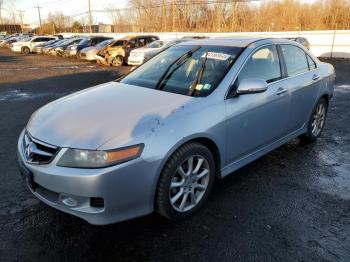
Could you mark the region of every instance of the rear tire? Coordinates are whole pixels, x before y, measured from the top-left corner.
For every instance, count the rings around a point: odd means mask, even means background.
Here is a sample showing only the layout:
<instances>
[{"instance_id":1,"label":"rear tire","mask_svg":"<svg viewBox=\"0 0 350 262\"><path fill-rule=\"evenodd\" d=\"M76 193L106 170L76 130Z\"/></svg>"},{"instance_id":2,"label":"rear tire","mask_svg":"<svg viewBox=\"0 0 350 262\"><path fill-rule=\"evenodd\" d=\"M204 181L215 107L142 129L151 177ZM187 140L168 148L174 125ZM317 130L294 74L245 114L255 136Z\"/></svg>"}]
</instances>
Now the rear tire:
<instances>
[{"instance_id":1,"label":"rear tire","mask_svg":"<svg viewBox=\"0 0 350 262\"><path fill-rule=\"evenodd\" d=\"M307 125L307 132L301 136L300 137L302 143L311 143L315 141L319 138L322 133L325 124L328 107L328 105L327 101L323 98L321 98L317 103L311 115Z\"/></svg>"},{"instance_id":2,"label":"rear tire","mask_svg":"<svg viewBox=\"0 0 350 262\"><path fill-rule=\"evenodd\" d=\"M171 220L177 221L185 218L196 212L205 202L212 188L215 175L215 163L214 158L210 150L202 144L195 142L190 142L177 149L168 160L159 178L156 194L155 203L155 210L161 215Z\"/></svg>"},{"instance_id":3,"label":"rear tire","mask_svg":"<svg viewBox=\"0 0 350 262\"><path fill-rule=\"evenodd\" d=\"M27 47L22 47L22 53L25 54L29 54L30 53L30 49Z\"/></svg>"}]
</instances>

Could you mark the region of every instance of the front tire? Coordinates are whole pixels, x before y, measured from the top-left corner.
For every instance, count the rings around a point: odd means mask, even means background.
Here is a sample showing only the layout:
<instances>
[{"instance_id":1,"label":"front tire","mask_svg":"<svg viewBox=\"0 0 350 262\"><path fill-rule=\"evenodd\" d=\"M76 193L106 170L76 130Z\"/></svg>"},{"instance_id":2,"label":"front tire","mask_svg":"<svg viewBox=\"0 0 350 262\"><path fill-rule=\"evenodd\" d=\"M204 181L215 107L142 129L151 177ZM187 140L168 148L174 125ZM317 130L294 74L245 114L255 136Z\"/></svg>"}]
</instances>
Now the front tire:
<instances>
[{"instance_id":1,"label":"front tire","mask_svg":"<svg viewBox=\"0 0 350 262\"><path fill-rule=\"evenodd\" d=\"M189 216L196 212L205 202L212 188L215 175L215 163L214 158L210 150L202 144L194 142L191 142L179 148L168 160L160 176L157 188L155 206L156 204L156 211L163 216L171 220L180 220Z\"/></svg>"},{"instance_id":2,"label":"front tire","mask_svg":"<svg viewBox=\"0 0 350 262\"><path fill-rule=\"evenodd\" d=\"M30 49L27 47L23 47L22 49L22 53L25 54L29 54L30 53Z\"/></svg>"},{"instance_id":3,"label":"front tire","mask_svg":"<svg viewBox=\"0 0 350 262\"><path fill-rule=\"evenodd\" d=\"M303 143L310 143L316 141L322 133L325 124L328 107L327 101L323 98L321 98L316 105L308 122L307 127L307 132L303 135L300 138Z\"/></svg>"},{"instance_id":4,"label":"front tire","mask_svg":"<svg viewBox=\"0 0 350 262\"><path fill-rule=\"evenodd\" d=\"M122 66L124 64L124 60L123 56L119 55L115 57L114 57L112 61L112 65L115 66Z\"/></svg>"}]
</instances>

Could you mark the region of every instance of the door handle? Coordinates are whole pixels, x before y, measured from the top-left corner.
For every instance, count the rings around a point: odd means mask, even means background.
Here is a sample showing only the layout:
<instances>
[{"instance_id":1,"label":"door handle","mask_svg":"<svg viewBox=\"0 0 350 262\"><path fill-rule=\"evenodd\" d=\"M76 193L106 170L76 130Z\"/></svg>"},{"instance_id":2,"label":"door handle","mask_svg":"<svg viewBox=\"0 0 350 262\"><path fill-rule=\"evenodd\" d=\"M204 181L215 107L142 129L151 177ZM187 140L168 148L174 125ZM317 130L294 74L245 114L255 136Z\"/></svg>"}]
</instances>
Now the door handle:
<instances>
[{"instance_id":1,"label":"door handle","mask_svg":"<svg viewBox=\"0 0 350 262\"><path fill-rule=\"evenodd\" d=\"M287 89L281 87L277 89L276 94L277 95L283 95L281 94L287 93Z\"/></svg>"},{"instance_id":2,"label":"door handle","mask_svg":"<svg viewBox=\"0 0 350 262\"><path fill-rule=\"evenodd\" d=\"M312 77L312 81L313 79L314 81L319 79L320 77L316 74L315 73Z\"/></svg>"}]
</instances>

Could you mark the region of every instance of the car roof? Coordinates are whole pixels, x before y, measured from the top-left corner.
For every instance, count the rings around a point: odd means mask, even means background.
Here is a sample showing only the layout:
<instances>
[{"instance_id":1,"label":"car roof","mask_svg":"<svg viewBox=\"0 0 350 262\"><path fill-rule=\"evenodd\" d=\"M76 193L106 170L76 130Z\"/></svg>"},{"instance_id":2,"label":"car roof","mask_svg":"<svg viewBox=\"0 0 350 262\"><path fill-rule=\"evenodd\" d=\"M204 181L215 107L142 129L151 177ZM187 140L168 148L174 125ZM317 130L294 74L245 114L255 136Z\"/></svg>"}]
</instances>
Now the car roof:
<instances>
[{"instance_id":1,"label":"car roof","mask_svg":"<svg viewBox=\"0 0 350 262\"><path fill-rule=\"evenodd\" d=\"M116 40L130 40L136 38L146 38L144 37L148 38L152 37L156 37L158 38L157 36L153 35L128 35L123 37L119 39Z\"/></svg>"},{"instance_id":2,"label":"car roof","mask_svg":"<svg viewBox=\"0 0 350 262\"><path fill-rule=\"evenodd\" d=\"M203 45L222 46L243 47L245 47L256 41L262 40L265 38L259 38L254 37L250 38L219 38L199 39L195 39L183 42L177 45Z\"/></svg>"},{"instance_id":3,"label":"car roof","mask_svg":"<svg viewBox=\"0 0 350 262\"><path fill-rule=\"evenodd\" d=\"M289 40L281 38L273 38L253 37L237 37L233 38L211 38L207 39L191 40L187 41L177 44L177 46L182 45L197 45L218 46L237 47L241 47L244 48L254 43L257 43L257 45L264 44L271 44L294 43L294 41Z\"/></svg>"}]
</instances>

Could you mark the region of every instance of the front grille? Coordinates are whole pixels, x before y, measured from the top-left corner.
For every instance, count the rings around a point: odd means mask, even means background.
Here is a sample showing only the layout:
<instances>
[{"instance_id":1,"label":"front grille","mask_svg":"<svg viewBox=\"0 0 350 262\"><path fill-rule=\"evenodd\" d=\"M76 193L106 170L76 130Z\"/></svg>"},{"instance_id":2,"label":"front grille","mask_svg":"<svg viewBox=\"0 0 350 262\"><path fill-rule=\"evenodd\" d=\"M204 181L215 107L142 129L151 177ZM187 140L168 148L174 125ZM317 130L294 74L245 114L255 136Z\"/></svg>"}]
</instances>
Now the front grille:
<instances>
[{"instance_id":1,"label":"front grille","mask_svg":"<svg viewBox=\"0 0 350 262\"><path fill-rule=\"evenodd\" d=\"M35 164L46 164L50 163L56 154L58 153L59 149L58 147L48 144L47 144L32 137L30 135L28 132L26 132L23 139L23 151L25 159L27 162Z\"/></svg>"}]
</instances>

